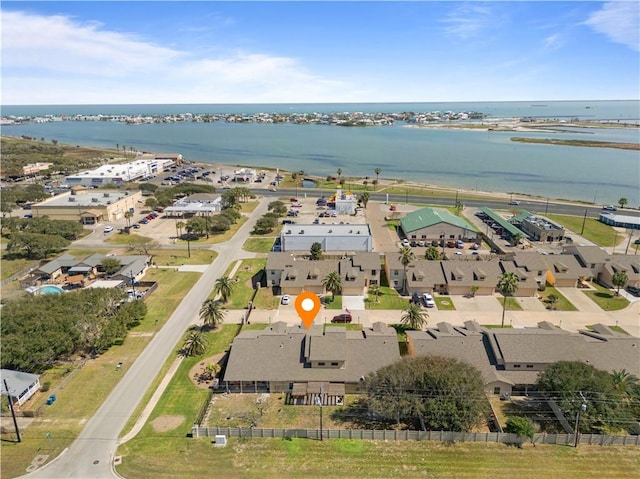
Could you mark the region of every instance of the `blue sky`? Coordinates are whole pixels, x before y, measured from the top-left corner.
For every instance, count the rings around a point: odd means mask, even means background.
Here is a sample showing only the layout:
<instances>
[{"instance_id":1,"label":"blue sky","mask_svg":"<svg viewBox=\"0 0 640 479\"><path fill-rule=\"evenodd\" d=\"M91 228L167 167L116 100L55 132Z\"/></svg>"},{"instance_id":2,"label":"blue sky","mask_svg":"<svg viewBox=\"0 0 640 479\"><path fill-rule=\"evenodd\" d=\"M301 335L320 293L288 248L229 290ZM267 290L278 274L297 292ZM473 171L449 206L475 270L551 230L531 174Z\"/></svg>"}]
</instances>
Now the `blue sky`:
<instances>
[{"instance_id":1,"label":"blue sky","mask_svg":"<svg viewBox=\"0 0 640 479\"><path fill-rule=\"evenodd\" d=\"M495 2L381 2L127 2L33 2L1 1L2 104L215 103L480 101L640 99L640 5L637 1Z\"/></svg>"}]
</instances>

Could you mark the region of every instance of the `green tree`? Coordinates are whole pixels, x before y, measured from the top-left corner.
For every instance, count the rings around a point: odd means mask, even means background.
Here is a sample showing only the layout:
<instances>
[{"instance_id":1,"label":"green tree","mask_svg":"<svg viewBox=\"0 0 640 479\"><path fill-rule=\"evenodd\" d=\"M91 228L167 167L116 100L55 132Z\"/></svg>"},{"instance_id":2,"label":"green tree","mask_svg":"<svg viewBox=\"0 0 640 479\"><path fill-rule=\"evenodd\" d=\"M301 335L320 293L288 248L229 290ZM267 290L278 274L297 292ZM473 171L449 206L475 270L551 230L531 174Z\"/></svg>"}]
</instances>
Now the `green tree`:
<instances>
[{"instance_id":1,"label":"green tree","mask_svg":"<svg viewBox=\"0 0 640 479\"><path fill-rule=\"evenodd\" d=\"M264 234L269 233L273 231L277 225L277 219L271 216L264 215L257 220L253 231L257 234Z\"/></svg>"},{"instance_id":2,"label":"green tree","mask_svg":"<svg viewBox=\"0 0 640 479\"><path fill-rule=\"evenodd\" d=\"M581 413L580 432L605 433L618 430L621 422L628 418L628 410L624 403L622 395L616 388L613 376L606 371L602 371L580 361L561 361L548 366L544 371L540 372L536 383L538 390L554 399L562 411L566 411L570 417L575 417L583 402L583 395L588 409Z\"/></svg>"},{"instance_id":3,"label":"green tree","mask_svg":"<svg viewBox=\"0 0 640 479\"><path fill-rule=\"evenodd\" d=\"M436 356L406 357L369 375L365 381L367 403L370 411L400 424L402 420L415 424L419 416L423 417L427 430L436 430L469 431L481 421L487 401L480 372L473 366L453 359Z\"/></svg>"},{"instance_id":4,"label":"green tree","mask_svg":"<svg viewBox=\"0 0 640 479\"><path fill-rule=\"evenodd\" d=\"M400 249L399 254L399 260L403 267L404 272L403 285L403 294L408 296L408 280L407 269L409 265L415 258L413 251L410 247L405 246Z\"/></svg>"},{"instance_id":5,"label":"green tree","mask_svg":"<svg viewBox=\"0 0 640 479\"><path fill-rule=\"evenodd\" d=\"M334 270L327 274L322 280L323 285L326 290L332 293L332 303L335 299L335 295L341 291L342 287L342 280L339 273Z\"/></svg>"},{"instance_id":6,"label":"green tree","mask_svg":"<svg viewBox=\"0 0 640 479\"><path fill-rule=\"evenodd\" d=\"M378 182L380 173L382 172L381 168L378 167L374 169L374 173L376 174L376 185Z\"/></svg>"},{"instance_id":7,"label":"green tree","mask_svg":"<svg viewBox=\"0 0 640 479\"><path fill-rule=\"evenodd\" d=\"M192 331L187 338L184 344L183 349L183 354L188 357L195 356L202 354L205 352L207 345L206 339L201 331Z\"/></svg>"},{"instance_id":8,"label":"green tree","mask_svg":"<svg viewBox=\"0 0 640 479\"><path fill-rule=\"evenodd\" d=\"M504 327L504 321L506 309L506 304L507 296L513 295L517 290L519 286L519 279L517 275L513 272L506 272L501 275L497 284L497 288L503 296L503 306L501 327Z\"/></svg>"},{"instance_id":9,"label":"green tree","mask_svg":"<svg viewBox=\"0 0 640 479\"><path fill-rule=\"evenodd\" d=\"M342 173L342 169L340 168L338 168L337 171L338 176L341 177Z\"/></svg>"},{"instance_id":10,"label":"green tree","mask_svg":"<svg viewBox=\"0 0 640 479\"><path fill-rule=\"evenodd\" d=\"M415 303L410 303L403 309L403 313L401 317L401 323L406 326L413 330L421 330L425 327L427 323L428 313L422 309L420 305Z\"/></svg>"},{"instance_id":11,"label":"green tree","mask_svg":"<svg viewBox=\"0 0 640 479\"><path fill-rule=\"evenodd\" d=\"M182 236L182 230L185 228L186 224L186 223L182 221L178 221L177 220L176 225L177 236L180 237Z\"/></svg>"},{"instance_id":12,"label":"green tree","mask_svg":"<svg viewBox=\"0 0 640 479\"><path fill-rule=\"evenodd\" d=\"M321 243L317 242L314 242L311 246L310 250L311 260L320 260L323 252Z\"/></svg>"},{"instance_id":13,"label":"green tree","mask_svg":"<svg viewBox=\"0 0 640 479\"><path fill-rule=\"evenodd\" d=\"M214 299L210 299L204 302L199 312L200 318L203 322L203 324L207 326L212 329L215 329L218 325L224 321L226 311L223 306L221 302Z\"/></svg>"},{"instance_id":14,"label":"green tree","mask_svg":"<svg viewBox=\"0 0 640 479\"><path fill-rule=\"evenodd\" d=\"M284 216L287 212L287 206L281 201L277 200L277 201L270 202L268 206L268 211L272 211L273 212L279 216Z\"/></svg>"},{"instance_id":15,"label":"green tree","mask_svg":"<svg viewBox=\"0 0 640 479\"><path fill-rule=\"evenodd\" d=\"M114 257L105 257L101 262L101 267L107 275L111 275L119 271L122 267L120 260Z\"/></svg>"},{"instance_id":16,"label":"green tree","mask_svg":"<svg viewBox=\"0 0 640 479\"><path fill-rule=\"evenodd\" d=\"M139 190L153 193L158 190L159 186L153 183L141 183L137 185Z\"/></svg>"},{"instance_id":17,"label":"green tree","mask_svg":"<svg viewBox=\"0 0 640 479\"><path fill-rule=\"evenodd\" d=\"M441 258L441 254L437 247L431 246L430 246L426 248L424 258L427 260L433 260L431 261L440 260Z\"/></svg>"},{"instance_id":18,"label":"green tree","mask_svg":"<svg viewBox=\"0 0 640 479\"><path fill-rule=\"evenodd\" d=\"M514 233L510 238L510 244L515 247L516 246L521 242L524 237L525 236L521 233Z\"/></svg>"},{"instance_id":19,"label":"green tree","mask_svg":"<svg viewBox=\"0 0 640 479\"><path fill-rule=\"evenodd\" d=\"M621 197L618 201L618 203L621 209L623 209L628 203L628 199L625 197Z\"/></svg>"},{"instance_id":20,"label":"green tree","mask_svg":"<svg viewBox=\"0 0 640 479\"><path fill-rule=\"evenodd\" d=\"M373 284L368 287L368 294L372 295L375 299L375 303L379 303L379 296L381 295L382 291L379 285L377 284Z\"/></svg>"},{"instance_id":21,"label":"green tree","mask_svg":"<svg viewBox=\"0 0 640 479\"><path fill-rule=\"evenodd\" d=\"M506 423L505 432L515 434L517 435L519 439L525 438L529 438L533 444L534 436L534 428L532 422L528 418L516 416L508 418ZM523 446L521 442L517 444L519 448Z\"/></svg>"},{"instance_id":22,"label":"green tree","mask_svg":"<svg viewBox=\"0 0 640 479\"><path fill-rule=\"evenodd\" d=\"M133 235L129 240L128 248L141 254L147 255L151 255L152 250L159 249L159 242L153 238L141 236Z\"/></svg>"},{"instance_id":23,"label":"green tree","mask_svg":"<svg viewBox=\"0 0 640 479\"><path fill-rule=\"evenodd\" d=\"M231 221L228 215L216 215L212 217L212 218L208 220L208 227L211 232L218 233L222 233L229 230L231 227Z\"/></svg>"},{"instance_id":24,"label":"green tree","mask_svg":"<svg viewBox=\"0 0 640 479\"><path fill-rule=\"evenodd\" d=\"M620 289L625 287L628 282L628 274L624 271L616 271L612 277L612 281L613 285L617 288L616 294L618 297L620 293Z\"/></svg>"},{"instance_id":25,"label":"green tree","mask_svg":"<svg viewBox=\"0 0 640 479\"><path fill-rule=\"evenodd\" d=\"M223 304L227 302L229 297L232 295L234 287L234 283L232 279L227 276L222 276L216 280L214 287L214 294L219 295Z\"/></svg>"},{"instance_id":26,"label":"green tree","mask_svg":"<svg viewBox=\"0 0 640 479\"><path fill-rule=\"evenodd\" d=\"M186 229L189 234L193 234L201 236L207 231L207 221L203 217L195 216L187 221Z\"/></svg>"},{"instance_id":27,"label":"green tree","mask_svg":"<svg viewBox=\"0 0 640 479\"><path fill-rule=\"evenodd\" d=\"M549 303L549 307L551 310L555 310L557 302L558 302L559 298L558 296L552 293L550 293L547 297L546 301Z\"/></svg>"},{"instance_id":28,"label":"green tree","mask_svg":"<svg viewBox=\"0 0 640 479\"><path fill-rule=\"evenodd\" d=\"M51 235L34 233L12 233L7 246L7 251L12 255L21 256L28 259L43 259L53 254L58 253L68 246L71 242L56 234Z\"/></svg>"},{"instance_id":29,"label":"green tree","mask_svg":"<svg viewBox=\"0 0 640 479\"><path fill-rule=\"evenodd\" d=\"M633 398L634 392L639 387L640 383L637 377L624 369L612 372L612 376L614 387L618 393L622 395L627 405Z\"/></svg>"},{"instance_id":30,"label":"green tree","mask_svg":"<svg viewBox=\"0 0 640 479\"><path fill-rule=\"evenodd\" d=\"M146 199L144 203L147 208L154 209L158 207L159 205L159 201L154 197L150 197Z\"/></svg>"}]
</instances>

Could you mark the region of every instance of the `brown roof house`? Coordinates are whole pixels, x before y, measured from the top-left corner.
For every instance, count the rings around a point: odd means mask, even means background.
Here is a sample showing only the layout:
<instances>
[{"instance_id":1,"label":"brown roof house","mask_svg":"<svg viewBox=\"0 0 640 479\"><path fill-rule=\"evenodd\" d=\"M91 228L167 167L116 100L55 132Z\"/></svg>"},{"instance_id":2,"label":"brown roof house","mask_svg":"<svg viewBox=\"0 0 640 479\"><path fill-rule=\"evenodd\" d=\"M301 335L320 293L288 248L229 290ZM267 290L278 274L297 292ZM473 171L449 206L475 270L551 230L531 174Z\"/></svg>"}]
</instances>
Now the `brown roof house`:
<instances>
[{"instance_id":1,"label":"brown roof house","mask_svg":"<svg viewBox=\"0 0 640 479\"><path fill-rule=\"evenodd\" d=\"M290 326L283 322L278 322L261 331L251 330L242 332L233 340L223 378L226 389L231 392L248 393L262 392L287 393L287 402L295 404L313 404L317 396L326 404L342 404L344 394L361 392L362 384L367 375L400 359L399 347L395 330L383 323L374 323L372 327L357 331L329 325L323 333L323 325L313 325L307 330L302 325Z\"/></svg>"},{"instance_id":2,"label":"brown roof house","mask_svg":"<svg viewBox=\"0 0 640 479\"><path fill-rule=\"evenodd\" d=\"M267 282L267 286L275 287L280 289L281 294L298 294L304 291L312 292L320 295L326 293L322 281L331 271L336 271L340 274L342 281L342 295L363 295L369 285L380 283L380 255L376 253L357 253L350 255L332 257L325 254L322 259L316 261L310 260L306 254L278 253L269 253L265 269Z\"/></svg>"},{"instance_id":3,"label":"brown roof house","mask_svg":"<svg viewBox=\"0 0 640 479\"><path fill-rule=\"evenodd\" d=\"M468 362L478 368L482 375L487 391L496 394L508 393L512 394L525 393L534 388L539 372L557 361L581 361L608 372L625 369L636 376L640 374L640 338L616 332L604 325L596 324L591 332L586 330L575 333L562 330L547 322L540 322L536 328L506 328L490 329L484 328L474 321L466 321L463 327L454 327L445 322L421 332L413 331L407 332L408 352L413 355L435 354Z\"/></svg>"},{"instance_id":4,"label":"brown roof house","mask_svg":"<svg viewBox=\"0 0 640 479\"><path fill-rule=\"evenodd\" d=\"M640 287L640 261L637 256L613 255L610 261L604 265L598 278L601 283L607 287L614 288L613 281L613 275L618 272L622 272L626 273L628 280L627 285L630 286Z\"/></svg>"},{"instance_id":5,"label":"brown roof house","mask_svg":"<svg viewBox=\"0 0 640 479\"><path fill-rule=\"evenodd\" d=\"M494 293L497 283L502 272L498 260L491 261L442 261L441 263L446 281L448 294L455 295L466 295L474 293L473 289L477 288L476 295L490 295Z\"/></svg>"}]
</instances>

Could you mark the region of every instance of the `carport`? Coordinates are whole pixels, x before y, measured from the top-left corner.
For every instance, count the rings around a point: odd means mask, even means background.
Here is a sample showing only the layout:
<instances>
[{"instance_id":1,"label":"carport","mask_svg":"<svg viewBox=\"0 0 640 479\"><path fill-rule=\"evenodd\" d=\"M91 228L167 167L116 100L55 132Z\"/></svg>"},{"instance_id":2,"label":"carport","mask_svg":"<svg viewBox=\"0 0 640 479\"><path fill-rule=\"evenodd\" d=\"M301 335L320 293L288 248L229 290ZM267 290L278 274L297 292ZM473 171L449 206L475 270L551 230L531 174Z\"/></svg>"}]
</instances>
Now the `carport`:
<instances>
[{"instance_id":1,"label":"carport","mask_svg":"<svg viewBox=\"0 0 640 479\"><path fill-rule=\"evenodd\" d=\"M521 235L529 240L529 235L514 226L497 213L490 208L486 207L481 207L480 210L506 231L512 236L517 234Z\"/></svg>"}]
</instances>

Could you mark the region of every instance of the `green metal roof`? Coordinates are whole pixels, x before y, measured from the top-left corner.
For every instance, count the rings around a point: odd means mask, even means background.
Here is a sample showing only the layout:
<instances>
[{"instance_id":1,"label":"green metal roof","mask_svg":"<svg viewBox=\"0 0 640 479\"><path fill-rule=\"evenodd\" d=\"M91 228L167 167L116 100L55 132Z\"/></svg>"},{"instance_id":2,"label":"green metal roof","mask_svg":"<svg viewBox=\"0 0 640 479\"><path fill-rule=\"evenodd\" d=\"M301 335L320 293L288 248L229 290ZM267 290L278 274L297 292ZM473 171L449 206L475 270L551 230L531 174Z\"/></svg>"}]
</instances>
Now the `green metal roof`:
<instances>
[{"instance_id":1,"label":"green metal roof","mask_svg":"<svg viewBox=\"0 0 640 479\"><path fill-rule=\"evenodd\" d=\"M509 223L512 223L510 224L521 222L528 217L533 216L534 215L530 212L526 210L521 210L520 213L508 219Z\"/></svg>"},{"instance_id":2,"label":"green metal roof","mask_svg":"<svg viewBox=\"0 0 640 479\"><path fill-rule=\"evenodd\" d=\"M477 231L472 225L462 218L456 216L445 210L426 207L410 213L401 219L401 225L403 230L407 233L442 223L446 223L471 231Z\"/></svg>"},{"instance_id":3,"label":"green metal roof","mask_svg":"<svg viewBox=\"0 0 640 479\"><path fill-rule=\"evenodd\" d=\"M497 213L490 208L486 207L481 207L480 210L486 214L503 228L513 235L517 234L521 235L526 238L530 237L521 230L517 228L510 223Z\"/></svg>"}]
</instances>

